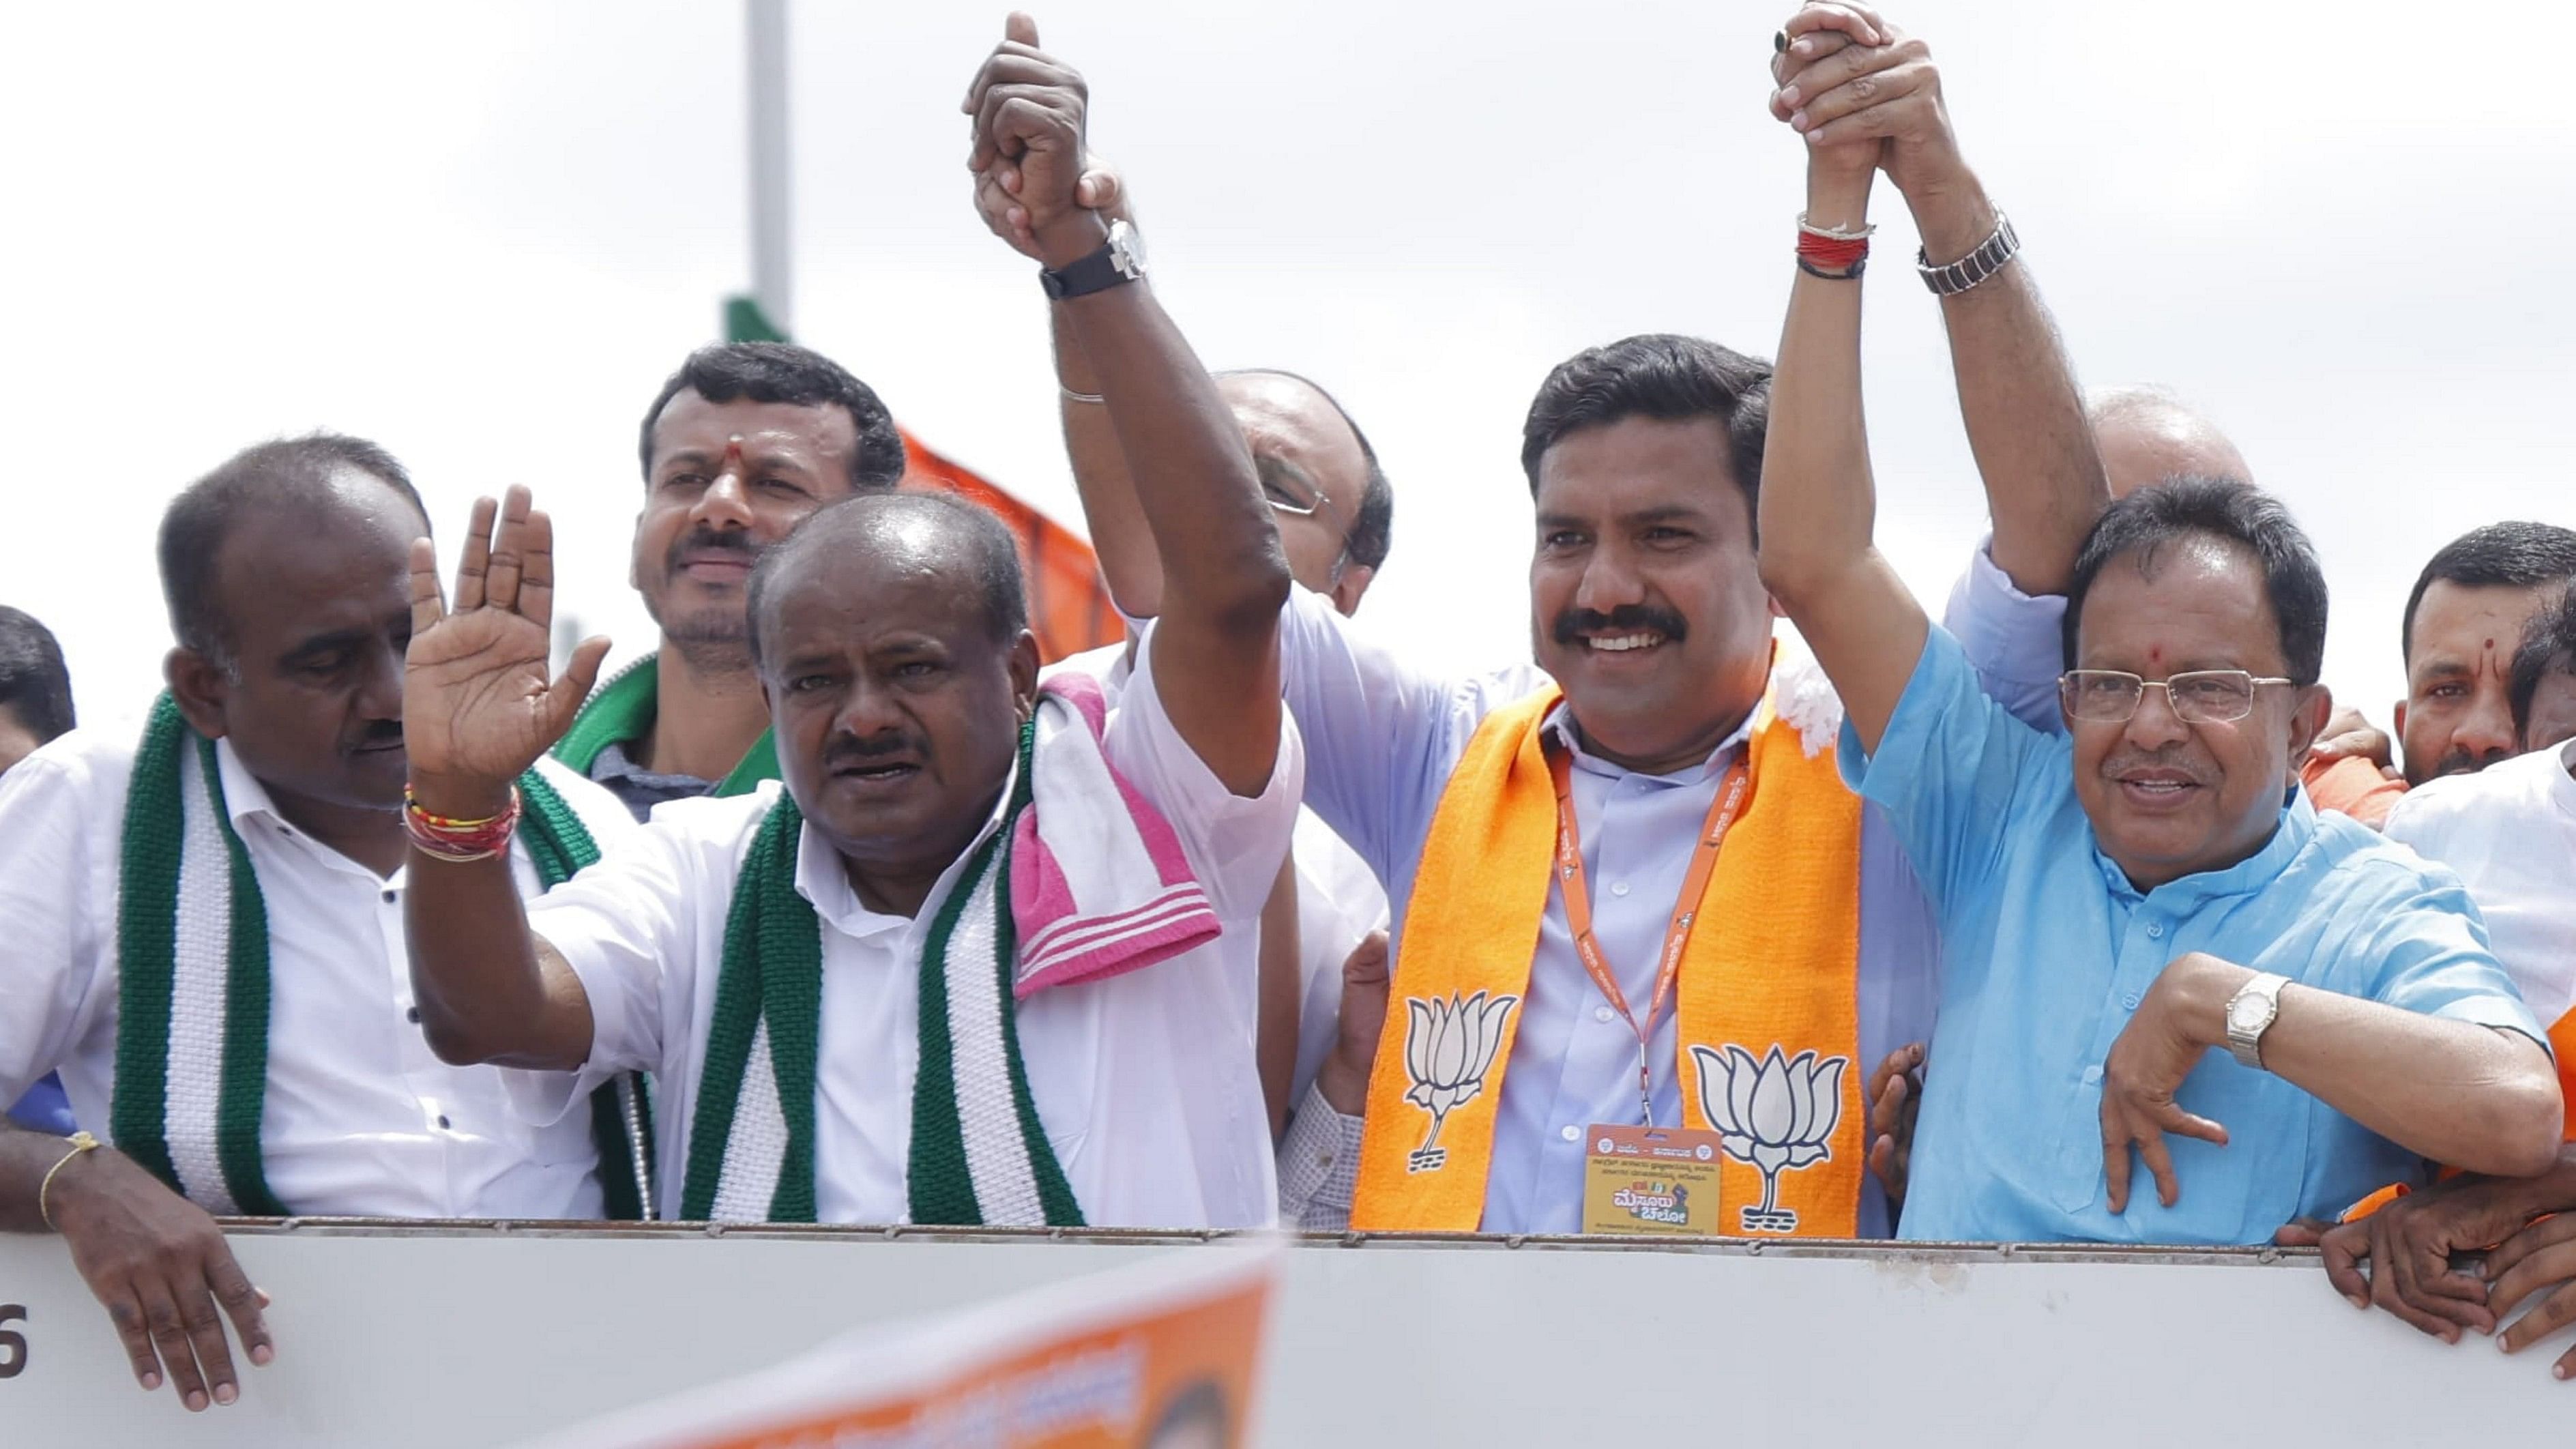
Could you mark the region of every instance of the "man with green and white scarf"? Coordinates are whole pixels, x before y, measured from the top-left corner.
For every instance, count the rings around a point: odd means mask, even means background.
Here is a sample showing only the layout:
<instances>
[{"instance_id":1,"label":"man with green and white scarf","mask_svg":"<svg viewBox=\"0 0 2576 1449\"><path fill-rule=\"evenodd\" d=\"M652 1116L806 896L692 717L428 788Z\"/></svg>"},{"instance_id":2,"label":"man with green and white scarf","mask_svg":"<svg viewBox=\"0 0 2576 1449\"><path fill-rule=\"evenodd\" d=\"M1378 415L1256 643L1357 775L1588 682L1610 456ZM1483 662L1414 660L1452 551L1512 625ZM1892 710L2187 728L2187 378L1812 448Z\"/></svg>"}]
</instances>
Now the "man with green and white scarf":
<instances>
[{"instance_id":1,"label":"man with green and white scarf","mask_svg":"<svg viewBox=\"0 0 2576 1449\"><path fill-rule=\"evenodd\" d=\"M1113 232L1073 199L1083 144L1080 94L1062 89L1031 105L994 92L979 116L979 148L1014 162L1028 237L1090 361L1163 557L1166 611L1143 635L1132 681L1089 731L1036 685L1037 659L1010 534L973 505L926 493L862 496L826 507L762 559L748 588L752 650L777 737L785 789L661 806L637 838L546 901L524 910L490 862L417 863L408 917L416 982L432 1044L451 1060L581 1074L513 1083L537 1121L570 1109L587 1083L639 1067L656 1073L667 1213L685 1219L1187 1227L1265 1224L1276 1214L1272 1157L1253 1044L1255 971L1211 937L1124 974L1040 987L1029 979L1044 934L1023 937L1038 846L1074 869L1084 841L1152 834L1157 815L1224 932L1252 930L1293 831L1303 763L1280 704L1276 629L1290 574L1238 425ZM546 522L514 491L489 548L470 545L449 614L428 557L415 558L416 627L406 719L420 808L465 821L506 812L510 780L562 731L605 644L590 640L560 679L546 673L552 557ZM1106 767L1089 797L1048 792L1084 758Z\"/></svg>"},{"instance_id":2,"label":"man with green and white scarf","mask_svg":"<svg viewBox=\"0 0 2576 1449\"><path fill-rule=\"evenodd\" d=\"M160 526L161 576L177 641L146 725L80 728L38 750L0 784L0 1102L58 1070L78 1120L111 1145L12 1130L0 1134L0 1228L60 1231L80 1272L111 1314L145 1388L168 1378L191 1409L233 1401L238 1390L224 1315L255 1364L272 1351L255 1292L209 1214L523 1218L600 1217L603 1177L588 1115L539 1131L514 1116L496 1074L448 1067L422 1041L404 959L403 656L410 633L407 558L428 524L402 465L372 442L318 434L251 447L178 495ZM635 828L607 793L549 761L522 780L530 821L501 873L508 892L535 895Z\"/></svg>"},{"instance_id":3,"label":"man with green and white scarf","mask_svg":"<svg viewBox=\"0 0 2576 1449\"><path fill-rule=\"evenodd\" d=\"M905 467L904 441L876 392L825 356L793 343L753 342L709 345L692 353L664 384L643 417L638 444L646 492L634 531L630 579L661 634L654 650L612 674L597 688L554 751L556 758L607 788L642 821L653 807L674 799L744 794L778 776L777 757L746 641L745 591L752 564L808 514L838 498L895 487Z\"/></svg>"}]
</instances>

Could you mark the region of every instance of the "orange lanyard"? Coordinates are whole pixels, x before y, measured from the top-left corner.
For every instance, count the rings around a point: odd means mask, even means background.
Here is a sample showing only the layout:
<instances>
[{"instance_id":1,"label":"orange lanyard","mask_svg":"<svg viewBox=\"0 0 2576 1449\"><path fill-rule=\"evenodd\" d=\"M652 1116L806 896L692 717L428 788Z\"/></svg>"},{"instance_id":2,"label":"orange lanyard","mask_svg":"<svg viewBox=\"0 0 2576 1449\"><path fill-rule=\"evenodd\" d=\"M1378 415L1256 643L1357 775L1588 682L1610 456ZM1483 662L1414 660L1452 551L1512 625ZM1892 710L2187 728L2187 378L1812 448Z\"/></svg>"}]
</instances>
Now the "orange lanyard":
<instances>
[{"instance_id":1,"label":"orange lanyard","mask_svg":"<svg viewBox=\"0 0 2576 1449\"><path fill-rule=\"evenodd\" d=\"M1549 752L1558 813L1557 862L1569 928L1577 954L1598 990L1626 1021L1637 1040L1641 1125L1652 1125L1650 1046L1651 1027L1659 1020L1672 993L1700 903L1713 874L1722 842L1740 809L1749 784L1749 771L1742 758L1731 768L1705 822L1667 929L1649 1011L1643 1023L1635 1016L1594 935L1588 885L1581 858L1579 835L1571 793L1571 762L1566 751Z\"/></svg>"}]
</instances>

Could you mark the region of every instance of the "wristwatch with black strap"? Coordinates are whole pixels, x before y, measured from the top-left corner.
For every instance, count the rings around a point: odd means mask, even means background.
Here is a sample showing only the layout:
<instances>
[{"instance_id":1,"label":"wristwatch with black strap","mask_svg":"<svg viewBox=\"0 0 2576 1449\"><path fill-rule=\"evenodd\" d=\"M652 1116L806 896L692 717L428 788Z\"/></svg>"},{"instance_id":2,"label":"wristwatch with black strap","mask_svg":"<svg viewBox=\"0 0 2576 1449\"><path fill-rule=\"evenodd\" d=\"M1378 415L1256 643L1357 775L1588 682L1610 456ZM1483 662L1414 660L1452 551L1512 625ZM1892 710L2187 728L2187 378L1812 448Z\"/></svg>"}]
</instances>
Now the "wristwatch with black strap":
<instances>
[{"instance_id":1,"label":"wristwatch with black strap","mask_svg":"<svg viewBox=\"0 0 2576 1449\"><path fill-rule=\"evenodd\" d=\"M1141 237L1127 221L1113 221L1100 248L1061 268L1041 270L1041 286L1052 301L1069 300L1144 279L1146 275Z\"/></svg>"}]
</instances>

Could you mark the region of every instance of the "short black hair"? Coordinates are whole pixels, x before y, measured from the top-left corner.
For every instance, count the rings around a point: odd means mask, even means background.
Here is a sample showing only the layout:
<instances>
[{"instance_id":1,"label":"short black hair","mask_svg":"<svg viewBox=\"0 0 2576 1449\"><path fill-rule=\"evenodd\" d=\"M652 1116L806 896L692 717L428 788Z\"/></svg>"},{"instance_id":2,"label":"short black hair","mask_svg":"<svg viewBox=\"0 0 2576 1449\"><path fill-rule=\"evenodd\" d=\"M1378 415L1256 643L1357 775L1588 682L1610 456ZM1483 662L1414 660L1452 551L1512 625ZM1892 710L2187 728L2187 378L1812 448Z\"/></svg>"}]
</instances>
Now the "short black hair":
<instances>
[{"instance_id":1,"label":"short black hair","mask_svg":"<svg viewBox=\"0 0 2576 1449\"><path fill-rule=\"evenodd\" d=\"M1771 363L1703 339L1673 334L1643 334L1584 351L1556 366L1542 384L1526 417L1521 458L1533 497L1538 491L1541 462L1547 451L1571 432L1636 416L1671 422L1707 416L1720 422L1728 432L1731 466L1751 518L1756 520L1773 369Z\"/></svg>"},{"instance_id":2,"label":"short black hair","mask_svg":"<svg viewBox=\"0 0 2576 1449\"><path fill-rule=\"evenodd\" d=\"M2508 691L2515 732L2518 740L2527 735L2532 703L2541 680L2551 673L2576 674L2576 589L2569 590L2530 622L2511 663Z\"/></svg>"},{"instance_id":3,"label":"short black hair","mask_svg":"<svg viewBox=\"0 0 2576 1449\"><path fill-rule=\"evenodd\" d=\"M2464 587L2534 587L2576 580L2576 531L2537 521L2518 520L2493 523L2471 530L2438 551L2422 570L2406 601L2401 621L2401 659L2411 665L2412 631L2423 596L2436 580Z\"/></svg>"},{"instance_id":4,"label":"short black hair","mask_svg":"<svg viewBox=\"0 0 2576 1449\"><path fill-rule=\"evenodd\" d=\"M429 533L428 514L404 466L381 446L367 440L328 431L273 440L246 448L180 492L165 511L158 537L158 562L173 635L181 646L217 664L230 665L230 628L216 595L216 559L234 524L249 505L320 504L336 474L348 469L366 473L399 494L422 519L423 537Z\"/></svg>"},{"instance_id":5,"label":"short black hair","mask_svg":"<svg viewBox=\"0 0 2576 1449\"><path fill-rule=\"evenodd\" d=\"M1273 376L1290 380L1309 389L1326 402L1349 429L1363 457L1366 470L1362 493L1346 528L1345 550L1352 562L1374 569L1382 567L1391 549L1391 530L1393 503L1391 484L1367 435L1335 395L1309 377L1284 368L1258 367L1226 370L1216 376Z\"/></svg>"},{"instance_id":6,"label":"short black hair","mask_svg":"<svg viewBox=\"0 0 2576 1449\"><path fill-rule=\"evenodd\" d=\"M18 609L0 605L0 709L6 709L40 744L53 740L76 726L76 718L67 666L57 638L38 620Z\"/></svg>"},{"instance_id":7,"label":"short black hair","mask_svg":"<svg viewBox=\"0 0 2576 1449\"><path fill-rule=\"evenodd\" d=\"M2088 592L2103 569L2113 560L2133 553L2144 570L2162 547L2196 535L2236 544L2252 555L2262 569L2266 593L2279 629L2279 642L2291 678L2300 685L2314 685L2321 677L2328 612L2328 588L2312 543L2283 504L2269 494L2243 481L2185 475L2144 487L2114 502L2097 520L2080 549L2068 590L2063 625L2063 650L2067 668L2076 667L2079 623Z\"/></svg>"},{"instance_id":8,"label":"short black hair","mask_svg":"<svg viewBox=\"0 0 2576 1449\"><path fill-rule=\"evenodd\" d=\"M654 429L665 407L679 392L690 389L714 404L742 400L798 406L839 406L851 417L857 441L847 463L852 487L859 491L894 487L905 471L905 444L888 410L874 391L828 357L800 345L776 342L740 342L708 345L693 352L667 380L645 414L639 431L639 458L648 484L652 475Z\"/></svg>"},{"instance_id":9,"label":"short black hair","mask_svg":"<svg viewBox=\"0 0 2576 1449\"><path fill-rule=\"evenodd\" d=\"M854 548L871 548L889 525L907 518L927 518L963 550L990 634L996 643L1008 644L1029 626L1025 582L1015 534L997 515L975 502L944 492L906 490L856 494L830 503L804 518L777 544L764 551L752 570L746 589L747 645L755 665L762 663L761 638L765 596L779 574L805 552L837 543Z\"/></svg>"}]
</instances>

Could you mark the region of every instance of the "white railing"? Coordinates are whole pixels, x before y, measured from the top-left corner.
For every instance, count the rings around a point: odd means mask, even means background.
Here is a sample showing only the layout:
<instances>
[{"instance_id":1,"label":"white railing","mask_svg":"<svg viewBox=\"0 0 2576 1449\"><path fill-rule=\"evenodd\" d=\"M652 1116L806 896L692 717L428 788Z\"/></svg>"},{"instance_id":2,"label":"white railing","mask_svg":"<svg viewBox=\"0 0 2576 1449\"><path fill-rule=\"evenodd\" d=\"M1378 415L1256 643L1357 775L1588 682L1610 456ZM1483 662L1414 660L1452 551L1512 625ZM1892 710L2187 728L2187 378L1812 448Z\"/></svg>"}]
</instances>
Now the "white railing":
<instances>
[{"instance_id":1,"label":"white railing","mask_svg":"<svg viewBox=\"0 0 2576 1449\"><path fill-rule=\"evenodd\" d=\"M2171 1446L2570 1442L2576 1387L2550 1378L2560 1339L2508 1359L2481 1338L2450 1348L2332 1295L2309 1253L1408 1238L1304 1237L1288 1255L1257 1441L1274 1449L1376 1445L1632 1445ZM277 1363L249 1373L243 1403L197 1416L134 1387L107 1322L52 1238L0 1236L0 1303L18 1310L0 1344L0 1446L236 1446L392 1449L494 1445L765 1365L866 1321L929 1312L1200 1242L1194 1235L359 1223L304 1221L237 1228L235 1253L273 1298Z\"/></svg>"}]
</instances>

